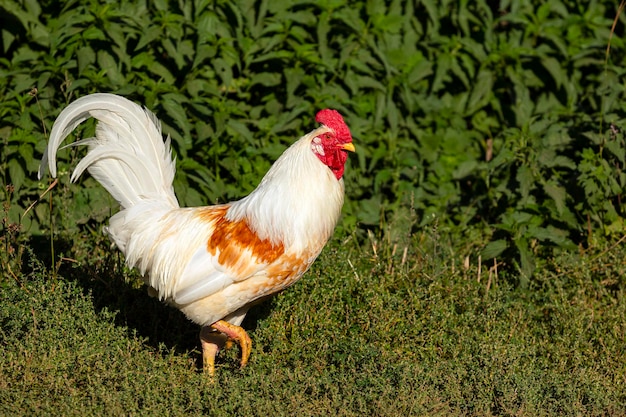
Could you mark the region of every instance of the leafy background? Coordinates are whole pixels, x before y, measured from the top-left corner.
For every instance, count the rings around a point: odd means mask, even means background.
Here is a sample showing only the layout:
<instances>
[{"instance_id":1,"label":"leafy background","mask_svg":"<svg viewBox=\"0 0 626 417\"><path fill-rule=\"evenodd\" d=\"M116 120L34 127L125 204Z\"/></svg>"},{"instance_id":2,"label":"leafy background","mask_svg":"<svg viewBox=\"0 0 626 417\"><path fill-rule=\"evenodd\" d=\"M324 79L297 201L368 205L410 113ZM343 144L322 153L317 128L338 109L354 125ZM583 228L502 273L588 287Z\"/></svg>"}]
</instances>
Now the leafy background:
<instances>
[{"instance_id":1,"label":"leafy background","mask_svg":"<svg viewBox=\"0 0 626 417\"><path fill-rule=\"evenodd\" d=\"M347 200L340 232L353 234L362 241L380 239L404 246L411 231L427 226L444 230L453 244L485 260L496 258L517 269L523 285L543 259L559 251L593 246L600 239L620 237L625 227L621 196L625 184L624 101L624 18L614 1L382 1L163 1L0 1L1 53L0 64L0 137L4 144L0 161L7 216L2 228L5 235L18 229L33 235L47 233L52 220L67 230L100 222L109 214L105 193L90 179L83 180L83 187L65 187L51 199L58 202L51 221L48 204L40 204L24 216L24 211L48 186L49 178L37 183L35 172L50 128L59 111L76 97L95 92L112 92L124 95L154 111L162 121L179 160L175 188L183 205L200 205L239 198L251 191L276 157L296 138L315 127L313 116L318 109L331 106L344 114L356 140L358 153L351 158L346 175ZM71 163L79 157L74 150L61 154L61 183L66 185Z\"/></svg>"}]
</instances>

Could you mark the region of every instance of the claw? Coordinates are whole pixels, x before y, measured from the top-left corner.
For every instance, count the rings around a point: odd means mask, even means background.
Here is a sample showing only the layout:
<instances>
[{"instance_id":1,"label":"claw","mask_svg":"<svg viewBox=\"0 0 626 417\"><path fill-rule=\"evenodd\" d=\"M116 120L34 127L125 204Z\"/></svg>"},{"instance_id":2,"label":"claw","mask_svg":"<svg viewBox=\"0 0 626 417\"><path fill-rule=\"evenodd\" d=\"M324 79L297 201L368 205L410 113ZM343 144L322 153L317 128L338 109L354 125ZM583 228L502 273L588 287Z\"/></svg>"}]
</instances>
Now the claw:
<instances>
[{"instance_id":1,"label":"claw","mask_svg":"<svg viewBox=\"0 0 626 417\"><path fill-rule=\"evenodd\" d=\"M212 378L215 374L215 358L220 349L231 347L234 340L240 347L241 353L241 369L247 365L251 351L252 341L243 328L229 323L223 320L221 320L209 326L206 326L201 329L200 336L203 358L203 370Z\"/></svg>"},{"instance_id":2,"label":"claw","mask_svg":"<svg viewBox=\"0 0 626 417\"><path fill-rule=\"evenodd\" d=\"M227 336L239 344L241 352L241 369L247 365L251 351L252 342L246 331L242 327L234 325L223 320L221 320L212 324L211 327Z\"/></svg>"}]
</instances>

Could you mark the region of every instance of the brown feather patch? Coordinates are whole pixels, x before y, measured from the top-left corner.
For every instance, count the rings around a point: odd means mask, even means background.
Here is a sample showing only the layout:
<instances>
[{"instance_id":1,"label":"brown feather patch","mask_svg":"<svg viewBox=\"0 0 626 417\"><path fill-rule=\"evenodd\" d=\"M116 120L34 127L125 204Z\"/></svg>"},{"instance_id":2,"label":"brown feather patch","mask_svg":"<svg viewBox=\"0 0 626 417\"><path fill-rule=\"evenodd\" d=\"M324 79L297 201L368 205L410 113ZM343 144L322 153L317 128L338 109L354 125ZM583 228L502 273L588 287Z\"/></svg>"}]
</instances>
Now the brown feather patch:
<instances>
[{"instance_id":1,"label":"brown feather patch","mask_svg":"<svg viewBox=\"0 0 626 417\"><path fill-rule=\"evenodd\" d=\"M259 262L270 264L285 253L283 244L274 245L269 239L262 239L253 231L245 220L241 220L235 222L227 220L225 216L229 206L221 206L217 207L213 207L200 214L204 219L214 223L214 231L207 243L207 249L211 255L215 255L219 249L218 262L223 265L236 265L244 250L249 250L252 256L256 258Z\"/></svg>"}]
</instances>

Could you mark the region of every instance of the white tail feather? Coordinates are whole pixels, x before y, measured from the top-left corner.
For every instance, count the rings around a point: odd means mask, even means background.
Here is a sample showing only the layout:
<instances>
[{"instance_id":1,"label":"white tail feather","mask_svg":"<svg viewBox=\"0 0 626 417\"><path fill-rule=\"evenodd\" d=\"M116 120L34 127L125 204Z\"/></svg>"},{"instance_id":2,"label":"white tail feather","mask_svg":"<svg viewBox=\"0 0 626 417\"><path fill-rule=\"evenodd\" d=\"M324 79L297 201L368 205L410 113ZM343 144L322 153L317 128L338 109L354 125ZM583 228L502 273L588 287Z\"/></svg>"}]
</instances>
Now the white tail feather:
<instances>
[{"instance_id":1,"label":"white tail feather","mask_svg":"<svg viewBox=\"0 0 626 417\"><path fill-rule=\"evenodd\" d=\"M95 137L74 143L70 146L85 145L89 146L89 153L79 162L70 179L74 181L87 169L94 178L126 209L145 200L159 201L172 208L179 208L172 185L176 167L171 157L169 137L164 143L159 121L151 112L124 98L113 94L98 93L79 98L63 110L54 124L47 149L44 153L39 171L39 178L41 178L47 164L52 176L56 177L56 153L63 140L81 123L91 117L98 120Z\"/></svg>"}]
</instances>

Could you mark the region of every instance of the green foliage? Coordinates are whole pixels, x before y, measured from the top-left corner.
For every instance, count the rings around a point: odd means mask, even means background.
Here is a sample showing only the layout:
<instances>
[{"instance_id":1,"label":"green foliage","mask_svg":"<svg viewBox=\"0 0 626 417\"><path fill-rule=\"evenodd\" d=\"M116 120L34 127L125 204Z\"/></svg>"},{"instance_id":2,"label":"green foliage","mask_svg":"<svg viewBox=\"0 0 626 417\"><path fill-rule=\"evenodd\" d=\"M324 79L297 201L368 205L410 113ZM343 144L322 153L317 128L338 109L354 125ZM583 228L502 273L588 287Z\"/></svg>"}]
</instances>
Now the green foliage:
<instances>
[{"instance_id":1,"label":"green foliage","mask_svg":"<svg viewBox=\"0 0 626 417\"><path fill-rule=\"evenodd\" d=\"M0 137L4 144L0 161L3 185L13 185L12 222L47 187L32 180L54 116L72 99L99 90L120 93L152 109L162 121L178 156L177 193L183 205L198 205L239 198L253 189L270 165L288 144L315 126L312 116L320 107L336 107L346 116L359 149L346 172L347 198L343 231L377 229L398 211L412 209L421 219L416 228L435 220L462 235L470 228L484 257L501 257L519 265L523 284L542 260L556 248L570 249L622 234L624 213L620 203L624 182L624 62L624 15L620 16L613 34L610 29L617 12L614 1L575 2L557 1L540 4L527 0L461 2L337 1L316 3L293 1L136 1L119 4L99 0L54 2L4 0L0 5L1 44L0 73ZM101 220L103 190L86 180L87 190L64 190L63 201L71 201L69 225ZM49 214L46 208L38 208L23 219L23 227L35 233L45 230ZM68 163L79 157L74 150L61 157L61 181L67 183ZM77 135L89 135L88 127Z\"/></svg>"}]
</instances>

